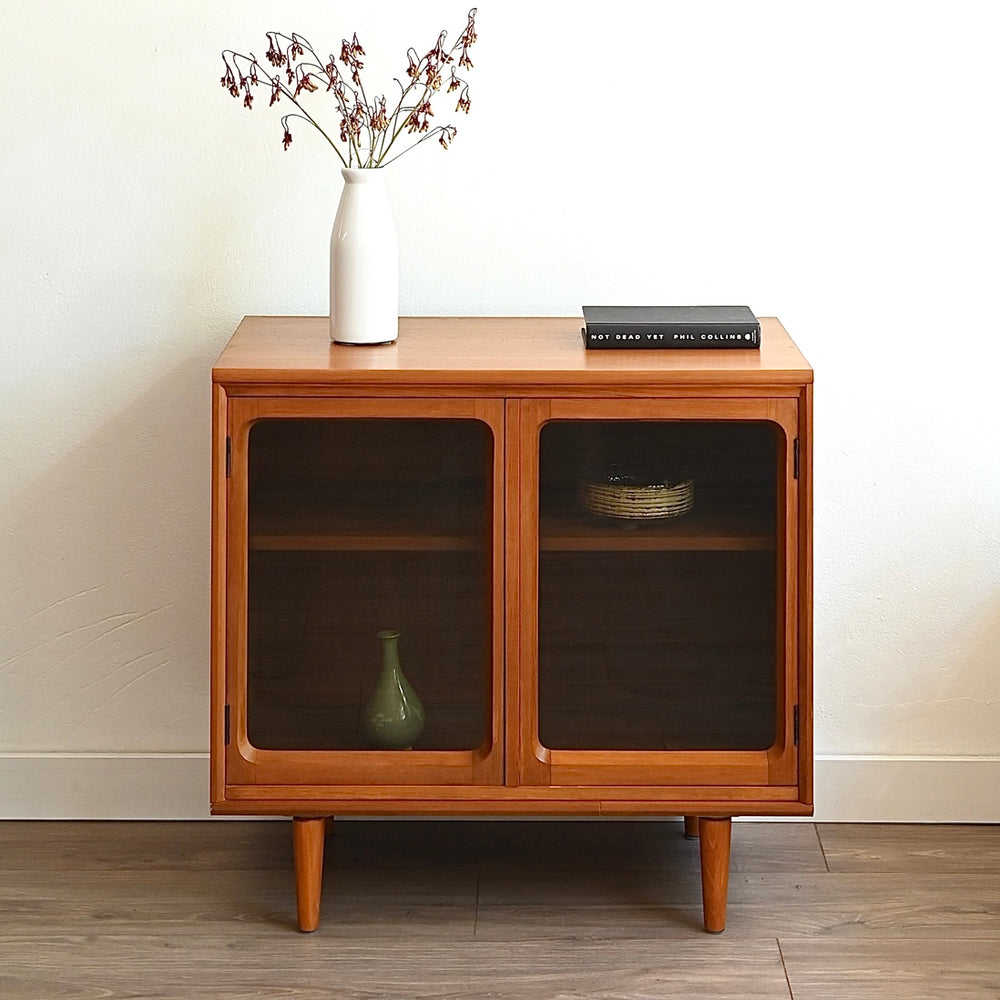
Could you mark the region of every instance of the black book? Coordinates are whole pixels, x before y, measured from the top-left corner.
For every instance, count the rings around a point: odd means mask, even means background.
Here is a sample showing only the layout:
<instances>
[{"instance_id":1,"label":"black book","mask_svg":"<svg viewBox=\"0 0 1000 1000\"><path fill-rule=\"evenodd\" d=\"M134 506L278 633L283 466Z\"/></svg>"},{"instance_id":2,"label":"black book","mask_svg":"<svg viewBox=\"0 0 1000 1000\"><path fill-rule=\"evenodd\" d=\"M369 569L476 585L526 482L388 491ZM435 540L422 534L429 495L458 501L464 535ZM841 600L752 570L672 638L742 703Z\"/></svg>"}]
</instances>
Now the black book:
<instances>
[{"instance_id":1,"label":"black book","mask_svg":"<svg viewBox=\"0 0 1000 1000\"><path fill-rule=\"evenodd\" d=\"M760 323L747 306L583 306L585 325L581 332L587 349L719 349L760 349Z\"/></svg>"}]
</instances>

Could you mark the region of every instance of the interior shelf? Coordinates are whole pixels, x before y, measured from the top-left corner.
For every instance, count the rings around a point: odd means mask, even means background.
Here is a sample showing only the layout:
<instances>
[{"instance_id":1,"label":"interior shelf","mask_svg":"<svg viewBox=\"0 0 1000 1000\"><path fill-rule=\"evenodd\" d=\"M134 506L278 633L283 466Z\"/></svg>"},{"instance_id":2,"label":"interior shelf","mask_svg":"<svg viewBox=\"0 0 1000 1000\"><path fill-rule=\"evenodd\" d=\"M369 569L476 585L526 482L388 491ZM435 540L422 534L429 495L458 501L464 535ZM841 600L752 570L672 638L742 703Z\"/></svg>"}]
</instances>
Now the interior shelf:
<instances>
[{"instance_id":1,"label":"interior shelf","mask_svg":"<svg viewBox=\"0 0 1000 1000\"><path fill-rule=\"evenodd\" d=\"M249 544L252 550L321 551L477 551L483 549L483 509L404 502L388 511L383 505L359 505L299 497L285 499L280 503L252 504ZM775 547L774 527L766 510L736 507L718 510L697 509L681 517L646 521L602 518L574 508L544 512L540 522L540 549L544 551L772 551Z\"/></svg>"},{"instance_id":2,"label":"interior shelf","mask_svg":"<svg viewBox=\"0 0 1000 1000\"><path fill-rule=\"evenodd\" d=\"M383 496L376 503L296 495L276 496L270 492L265 498L252 498L248 545L253 550L352 551L478 551L483 549L486 518L483 506L458 506L453 503L436 503L424 497L418 501L401 495L396 502L386 503Z\"/></svg>"},{"instance_id":3,"label":"interior shelf","mask_svg":"<svg viewBox=\"0 0 1000 1000\"><path fill-rule=\"evenodd\" d=\"M681 517L652 520L634 520L602 518L574 509L554 511L542 515L540 523L540 550L546 551L771 551L775 549L774 525L769 520L767 511L748 508L733 508L721 510L697 509Z\"/></svg>"}]
</instances>

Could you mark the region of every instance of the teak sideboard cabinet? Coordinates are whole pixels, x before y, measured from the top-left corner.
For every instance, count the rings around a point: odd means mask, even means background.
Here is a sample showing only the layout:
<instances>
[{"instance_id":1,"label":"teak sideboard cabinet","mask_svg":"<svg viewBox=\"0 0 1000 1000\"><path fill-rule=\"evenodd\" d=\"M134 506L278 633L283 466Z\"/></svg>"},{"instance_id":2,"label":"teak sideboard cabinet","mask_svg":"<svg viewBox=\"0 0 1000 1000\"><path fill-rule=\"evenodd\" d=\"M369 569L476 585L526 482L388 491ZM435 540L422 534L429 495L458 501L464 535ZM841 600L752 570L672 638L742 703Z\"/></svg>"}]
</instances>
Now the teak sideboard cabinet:
<instances>
[{"instance_id":1,"label":"teak sideboard cabinet","mask_svg":"<svg viewBox=\"0 0 1000 1000\"><path fill-rule=\"evenodd\" d=\"M811 596L812 370L776 319L763 319L761 350L584 350L578 318L401 318L398 343L379 347L331 346L325 318L245 318L213 369L211 797L216 814L288 815L292 821L300 929L313 930L319 922L324 833L335 814L611 817L684 816L687 833L700 838L705 928L719 932L725 924L732 816L812 814ZM378 632L398 629L400 666L424 706L424 729L410 748L381 750L367 741L361 716L382 664ZM657 483L691 483L694 506L681 516L654 517ZM629 481L645 488L634 512L614 506ZM607 511L587 501L597 484L619 487Z\"/></svg>"}]
</instances>

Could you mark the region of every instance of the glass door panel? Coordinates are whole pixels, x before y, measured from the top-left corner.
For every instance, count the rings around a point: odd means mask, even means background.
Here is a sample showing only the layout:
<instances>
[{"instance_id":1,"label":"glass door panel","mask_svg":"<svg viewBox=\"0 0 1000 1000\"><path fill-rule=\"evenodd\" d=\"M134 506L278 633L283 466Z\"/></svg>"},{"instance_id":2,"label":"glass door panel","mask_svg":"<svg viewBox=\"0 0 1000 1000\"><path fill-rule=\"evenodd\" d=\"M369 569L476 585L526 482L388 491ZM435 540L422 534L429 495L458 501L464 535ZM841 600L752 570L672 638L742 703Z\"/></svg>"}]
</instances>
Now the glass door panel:
<instances>
[{"instance_id":1,"label":"glass door panel","mask_svg":"<svg viewBox=\"0 0 1000 1000\"><path fill-rule=\"evenodd\" d=\"M246 738L258 751L351 751L387 753L371 743L363 725L364 708L381 669L380 630L398 629L401 668L425 707L425 727L412 746L414 751L472 751L489 743L492 731L494 523L494 437L488 424L472 419L284 419L259 419L250 427L247 449L247 541Z\"/></svg>"},{"instance_id":2,"label":"glass door panel","mask_svg":"<svg viewBox=\"0 0 1000 1000\"><path fill-rule=\"evenodd\" d=\"M537 740L555 767L563 759L585 764L588 752L643 751L662 754L679 751L767 752L780 737L784 673L783 598L785 435L780 426L764 420L555 420L543 423L539 430L538 507Z\"/></svg>"}]
</instances>

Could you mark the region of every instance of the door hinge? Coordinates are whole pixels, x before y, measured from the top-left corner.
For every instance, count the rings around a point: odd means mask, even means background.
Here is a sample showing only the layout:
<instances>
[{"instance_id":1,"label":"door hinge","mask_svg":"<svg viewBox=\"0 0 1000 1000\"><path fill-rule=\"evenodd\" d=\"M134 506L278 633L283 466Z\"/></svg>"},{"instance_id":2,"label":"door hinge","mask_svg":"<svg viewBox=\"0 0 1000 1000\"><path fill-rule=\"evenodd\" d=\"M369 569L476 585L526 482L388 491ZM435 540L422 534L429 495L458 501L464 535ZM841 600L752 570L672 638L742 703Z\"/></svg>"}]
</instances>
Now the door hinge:
<instances>
[{"instance_id":1,"label":"door hinge","mask_svg":"<svg viewBox=\"0 0 1000 1000\"><path fill-rule=\"evenodd\" d=\"M231 476L232 464L232 454L231 439L228 435L226 438L225 451L225 474L228 479Z\"/></svg>"},{"instance_id":2,"label":"door hinge","mask_svg":"<svg viewBox=\"0 0 1000 1000\"><path fill-rule=\"evenodd\" d=\"M800 713L799 706L795 705L793 709L793 741L795 746L799 746L800 732Z\"/></svg>"},{"instance_id":3,"label":"door hinge","mask_svg":"<svg viewBox=\"0 0 1000 1000\"><path fill-rule=\"evenodd\" d=\"M224 743L227 747L230 743L230 705L226 704L224 707Z\"/></svg>"},{"instance_id":4,"label":"door hinge","mask_svg":"<svg viewBox=\"0 0 1000 1000\"><path fill-rule=\"evenodd\" d=\"M800 473L800 443L798 438L795 438L793 444L793 477L798 480Z\"/></svg>"}]
</instances>

